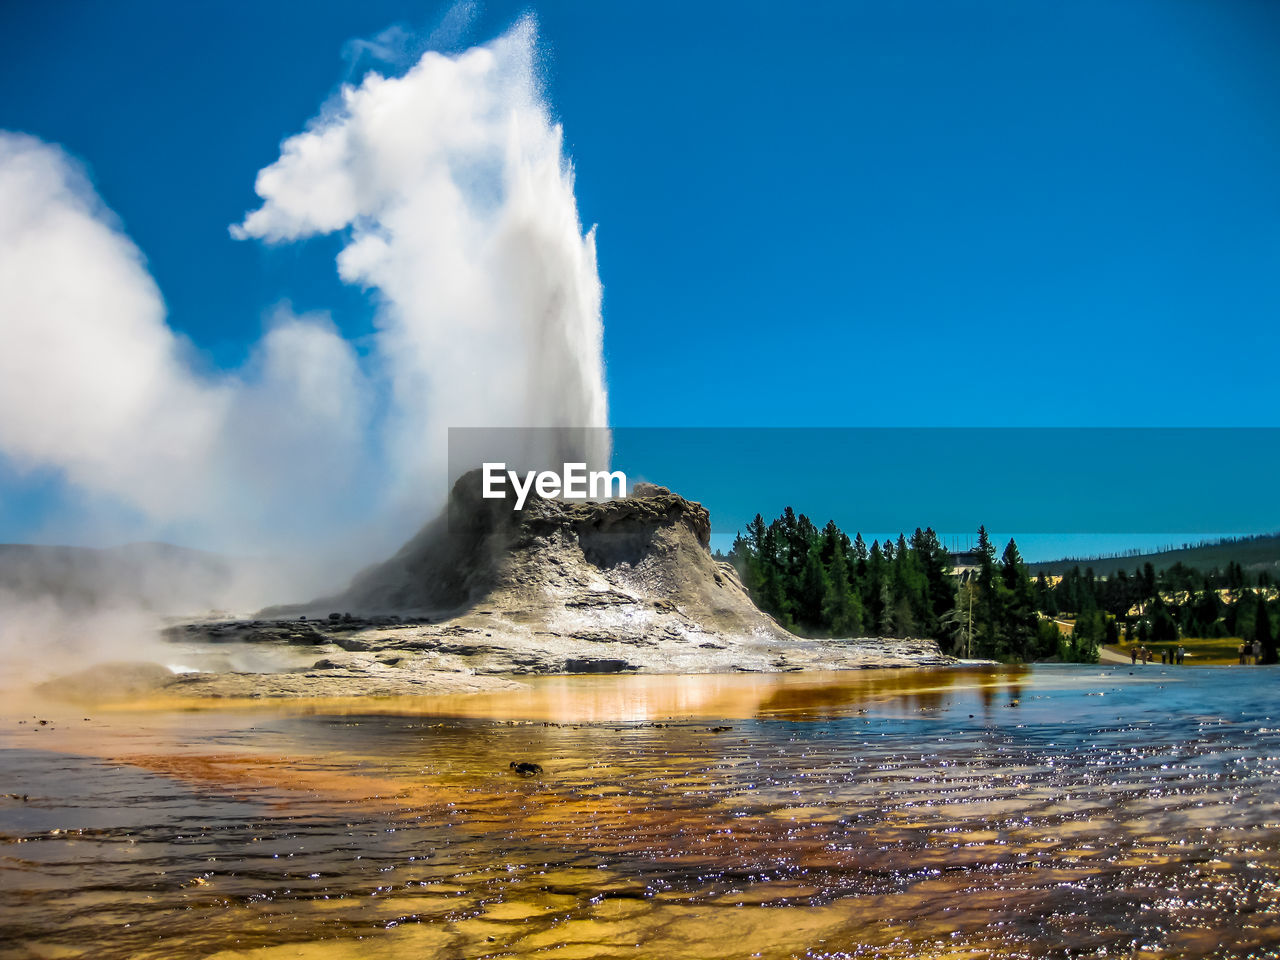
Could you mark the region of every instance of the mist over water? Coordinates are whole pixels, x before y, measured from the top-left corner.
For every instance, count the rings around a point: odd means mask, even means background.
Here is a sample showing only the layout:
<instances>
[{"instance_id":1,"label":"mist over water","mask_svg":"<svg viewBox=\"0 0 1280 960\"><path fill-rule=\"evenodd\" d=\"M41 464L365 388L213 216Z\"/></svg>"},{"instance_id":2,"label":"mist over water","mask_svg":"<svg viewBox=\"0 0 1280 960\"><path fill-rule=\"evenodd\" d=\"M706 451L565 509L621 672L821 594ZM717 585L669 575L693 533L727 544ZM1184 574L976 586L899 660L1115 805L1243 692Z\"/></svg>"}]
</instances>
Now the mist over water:
<instances>
[{"instance_id":1,"label":"mist over water","mask_svg":"<svg viewBox=\"0 0 1280 960\"><path fill-rule=\"evenodd\" d=\"M0 461L21 471L46 470L66 481L89 519L86 530L57 527L58 540L170 540L260 562L217 602L247 607L316 594L399 545L441 506L448 486L446 445L449 426L605 427L607 407L602 355L601 293L593 231L581 228L560 126L553 122L537 76L535 23L527 18L493 41L452 56L429 51L401 76L367 75L326 102L304 131L284 139L278 160L259 172L255 187L263 203L230 229L234 238L280 245L338 232L344 241L335 266L342 280L366 290L375 310L373 335L358 351L325 313L301 314L265 303L266 329L243 368L207 375L191 362L192 347L171 323L144 256L96 194L79 163L60 148L24 134L0 131L0 397ZM603 467L609 458L607 430L584 430L568 448L512 451L512 459L576 458Z\"/></svg>"}]
</instances>

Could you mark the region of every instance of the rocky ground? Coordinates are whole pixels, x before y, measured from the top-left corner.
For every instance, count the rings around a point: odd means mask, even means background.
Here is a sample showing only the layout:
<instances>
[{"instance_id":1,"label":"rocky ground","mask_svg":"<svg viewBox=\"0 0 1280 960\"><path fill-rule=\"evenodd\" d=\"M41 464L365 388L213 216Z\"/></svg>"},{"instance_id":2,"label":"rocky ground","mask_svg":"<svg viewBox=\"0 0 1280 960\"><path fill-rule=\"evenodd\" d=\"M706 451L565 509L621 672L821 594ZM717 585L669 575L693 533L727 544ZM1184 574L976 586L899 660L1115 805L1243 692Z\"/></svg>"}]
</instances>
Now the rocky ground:
<instances>
[{"instance_id":1,"label":"rocky ground","mask_svg":"<svg viewBox=\"0 0 1280 960\"><path fill-rule=\"evenodd\" d=\"M631 497L598 503L570 503L533 497L520 512L507 501L480 499L477 473L460 479L446 511L389 560L360 574L344 594L298 606L272 608L254 620L198 621L171 626L168 639L188 644L250 643L301 646L316 653L311 666L272 674L202 673L156 678L166 695L223 697L330 696L473 691L514 685L519 676L564 673L794 671L953 664L932 641L897 639L802 640L756 608L731 566L715 562L709 551L710 519L705 508L661 487L640 484Z\"/></svg>"},{"instance_id":2,"label":"rocky ground","mask_svg":"<svg viewBox=\"0 0 1280 960\"><path fill-rule=\"evenodd\" d=\"M309 645L317 655L312 666L284 674L180 674L165 682L166 693L199 696L304 696L454 692L501 688L500 681L527 675L636 672L669 673L766 672L944 665L955 661L941 654L934 641L869 638L841 640L779 639L773 636L732 636L684 618L678 610L633 609L612 613L641 621L646 626L618 634L593 617L580 629L514 622L498 609L479 609L440 623L359 618L332 622L294 619L239 621L187 624L174 630L174 636L193 641ZM640 606L611 596L600 601L614 608Z\"/></svg>"}]
</instances>

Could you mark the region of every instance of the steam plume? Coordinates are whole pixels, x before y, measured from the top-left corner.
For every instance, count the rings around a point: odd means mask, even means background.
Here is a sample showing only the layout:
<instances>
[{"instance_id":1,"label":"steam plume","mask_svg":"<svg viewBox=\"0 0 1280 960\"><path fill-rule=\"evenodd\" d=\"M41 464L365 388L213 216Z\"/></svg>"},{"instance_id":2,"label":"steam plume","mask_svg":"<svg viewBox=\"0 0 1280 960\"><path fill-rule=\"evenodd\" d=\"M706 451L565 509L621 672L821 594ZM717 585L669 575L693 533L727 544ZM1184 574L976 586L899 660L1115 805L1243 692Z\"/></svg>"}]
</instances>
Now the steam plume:
<instances>
[{"instance_id":1,"label":"steam plume","mask_svg":"<svg viewBox=\"0 0 1280 960\"><path fill-rule=\"evenodd\" d=\"M378 304L372 349L361 358L326 316L277 311L246 368L202 378L185 359L190 346L168 326L163 301L141 253L99 201L81 170L62 150L27 135L0 133L0 456L20 467L54 468L104 508L141 517L135 535L167 535L221 551L282 553L290 547L339 560L327 572L341 576L407 535L446 494L445 433L447 426L606 426L607 414L602 357L601 299L593 232L581 229L559 126L551 121L534 69L536 30L526 19L500 38L454 57L428 52L400 78L369 74L357 86L344 86L305 131L283 141L279 159L257 175L261 205L230 230L234 236L281 244L337 231L345 238L336 266L343 281L368 289ZM609 452L597 438L587 450L557 451L604 466Z\"/></svg>"}]
</instances>

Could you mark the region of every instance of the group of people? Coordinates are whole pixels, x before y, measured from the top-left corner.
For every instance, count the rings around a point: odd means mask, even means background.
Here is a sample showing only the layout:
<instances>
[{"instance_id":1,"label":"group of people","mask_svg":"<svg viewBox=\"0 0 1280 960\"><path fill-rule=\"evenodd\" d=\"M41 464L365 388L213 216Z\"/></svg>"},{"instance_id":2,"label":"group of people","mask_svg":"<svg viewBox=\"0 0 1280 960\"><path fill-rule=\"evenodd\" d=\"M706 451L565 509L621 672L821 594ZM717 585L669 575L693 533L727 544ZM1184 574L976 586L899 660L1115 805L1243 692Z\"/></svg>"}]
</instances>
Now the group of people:
<instances>
[{"instance_id":1,"label":"group of people","mask_svg":"<svg viewBox=\"0 0 1280 960\"><path fill-rule=\"evenodd\" d=\"M1171 646L1160 649L1161 664L1183 665L1185 653L1184 645L1180 644L1175 648ZM1153 654L1146 644L1130 647L1131 657L1131 662L1135 664L1140 660L1144 665L1153 661Z\"/></svg>"},{"instance_id":2,"label":"group of people","mask_svg":"<svg viewBox=\"0 0 1280 960\"><path fill-rule=\"evenodd\" d=\"M1241 642L1238 647L1239 665L1261 664L1262 651L1261 645L1257 640L1252 642ZM1183 665L1186 651L1181 643L1176 648L1170 646L1160 649L1159 654L1162 664ZM1151 649L1144 644L1130 646L1131 662L1135 664L1140 663L1146 664L1152 662L1154 655Z\"/></svg>"},{"instance_id":3,"label":"group of people","mask_svg":"<svg viewBox=\"0 0 1280 960\"><path fill-rule=\"evenodd\" d=\"M1239 661L1239 665L1257 664L1261 663L1261 659L1262 653L1260 641L1254 641L1251 643L1241 642L1238 647Z\"/></svg>"}]
</instances>

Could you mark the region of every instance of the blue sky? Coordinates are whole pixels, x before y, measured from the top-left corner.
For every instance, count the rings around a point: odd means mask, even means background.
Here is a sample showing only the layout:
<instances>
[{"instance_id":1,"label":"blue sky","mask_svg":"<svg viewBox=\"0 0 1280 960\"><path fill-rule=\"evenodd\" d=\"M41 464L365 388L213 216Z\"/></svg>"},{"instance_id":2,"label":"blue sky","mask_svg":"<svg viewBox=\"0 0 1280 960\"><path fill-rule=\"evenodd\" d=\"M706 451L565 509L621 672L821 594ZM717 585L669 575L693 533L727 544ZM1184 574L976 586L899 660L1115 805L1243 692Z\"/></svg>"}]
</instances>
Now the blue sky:
<instances>
[{"instance_id":1,"label":"blue sky","mask_svg":"<svg viewBox=\"0 0 1280 960\"><path fill-rule=\"evenodd\" d=\"M487 4L435 39L452 50L491 38L531 8L538 18L546 86L576 168L579 212L598 232L611 422L625 426L1275 426L1276 323L1280 290L1280 8L1271 2L1144 0L1057 3L963 0L945 3L731 4ZM209 371L241 364L275 303L328 310L349 337L370 328L368 298L335 277L335 238L276 248L231 240L226 229L257 204L253 179L337 86L369 66L349 42L399 22L425 36L444 21L449 6L417 3L17 3L0 9L0 126L60 144L87 163L97 190L147 257L175 327L189 337ZM45 512L67 508L53 476L15 477L0 469L0 539L21 539ZM824 517L830 504L796 505Z\"/></svg>"}]
</instances>

